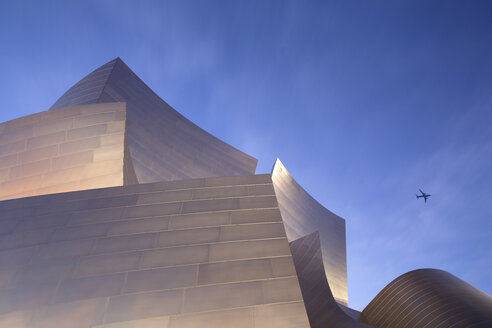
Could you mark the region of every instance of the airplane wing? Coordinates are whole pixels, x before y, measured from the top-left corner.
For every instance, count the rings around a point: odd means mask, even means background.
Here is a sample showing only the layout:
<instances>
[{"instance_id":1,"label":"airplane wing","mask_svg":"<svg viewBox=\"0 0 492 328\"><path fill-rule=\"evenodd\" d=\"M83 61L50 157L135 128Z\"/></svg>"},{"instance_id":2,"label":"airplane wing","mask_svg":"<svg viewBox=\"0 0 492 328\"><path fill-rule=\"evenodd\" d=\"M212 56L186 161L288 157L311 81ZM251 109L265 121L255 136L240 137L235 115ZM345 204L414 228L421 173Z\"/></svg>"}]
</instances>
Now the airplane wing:
<instances>
[{"instance_id":1,"label":"airplane wing","mask_svg":"<svg viewBox=\"0 0 492 328\"><path fill-rule=\"evenodd\" d=\"M422 195L426 195L425 194L420 188L419 191L420 191Z\"/></svg>"}]
</instances>

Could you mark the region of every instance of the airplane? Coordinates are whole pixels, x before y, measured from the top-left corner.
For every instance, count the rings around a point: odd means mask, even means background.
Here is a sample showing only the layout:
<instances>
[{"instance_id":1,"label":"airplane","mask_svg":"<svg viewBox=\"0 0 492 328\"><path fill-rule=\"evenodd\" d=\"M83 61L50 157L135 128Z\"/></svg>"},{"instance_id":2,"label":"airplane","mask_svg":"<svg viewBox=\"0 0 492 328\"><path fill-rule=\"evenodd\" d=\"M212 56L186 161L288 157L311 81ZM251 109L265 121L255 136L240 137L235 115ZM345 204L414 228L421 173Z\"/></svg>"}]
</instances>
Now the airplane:
<instances>
[{"instance_id":1,"label":"airplane","mask_svg":"<svg viewBox=\"0 0 492 328\"><path fill-rule=\"evenodd\" d=\"M424 198L424 202L426 203L428 198L432 195L424 193L420 188L419 190L421 193L421 195L416 195L417 199L422 198Z\"/></svg>"}]
</instances>

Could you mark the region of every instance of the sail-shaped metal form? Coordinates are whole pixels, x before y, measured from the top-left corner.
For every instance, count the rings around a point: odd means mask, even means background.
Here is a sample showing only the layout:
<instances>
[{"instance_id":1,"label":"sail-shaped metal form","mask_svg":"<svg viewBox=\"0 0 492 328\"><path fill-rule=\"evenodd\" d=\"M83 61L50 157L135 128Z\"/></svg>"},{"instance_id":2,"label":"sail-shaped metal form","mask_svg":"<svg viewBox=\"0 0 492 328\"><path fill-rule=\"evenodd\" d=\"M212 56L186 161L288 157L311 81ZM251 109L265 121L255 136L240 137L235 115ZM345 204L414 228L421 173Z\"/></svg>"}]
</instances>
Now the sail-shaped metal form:
<instances>
[{"instance_id":1,"label":"sail-shaped metal form","mask_svg":"<svg viewBox=\"0 0 492 328\"><path fill-rule=\"evenodd\" d=\"M321 244L322 256L324 268L329 285L334 297L340 304L348 305L347 280L346 255L345 224L345 220L331 212L320 204L301 187L290 174L280 160L277 159L272 171L272 178L286 228L286 232L290 242L310 234L318 231Z\"/></svg>"},{"instance_id":2,"label":"sail-shaped metal form","mask_svg":"<svg viewBox=\"0 0 492 328\"><path fill-rule=\"evenodd\" d=\"M220 140L198 127L175 110L154 93L144 82L140 80L120 58L116 59L100 67L76 84L56 101L50 109L76 105L113 102L125 102L127 107L126 130L129 150L138 180L142 183L204 177L225 176L254 174L257 160Z\"/></svg>"}]
</instances>

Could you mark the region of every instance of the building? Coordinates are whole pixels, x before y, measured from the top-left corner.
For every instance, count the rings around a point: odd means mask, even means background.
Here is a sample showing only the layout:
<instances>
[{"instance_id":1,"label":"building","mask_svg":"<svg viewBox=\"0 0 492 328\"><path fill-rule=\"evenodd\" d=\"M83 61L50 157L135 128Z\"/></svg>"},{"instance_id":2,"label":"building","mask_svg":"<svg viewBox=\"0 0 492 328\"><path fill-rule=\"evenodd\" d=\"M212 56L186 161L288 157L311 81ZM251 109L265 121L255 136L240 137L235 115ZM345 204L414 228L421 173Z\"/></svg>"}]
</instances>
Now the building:
<instances>
[{"instance_id":1,"label":"building","mask_svg":"<svg viewBox=\"0 0 492 328\"><path fill-rule=\"evenodd\" d=\"M395 279L360 313L348 308L345 232L345 221L319 204L294 179L278 159L271 174L255 174L257 160L211 135L188 120L163 101L118 58L95 70L62 95L49 110L0 124L0 286L0 327L87 327L112 328L147 327L404 327L490 327L492 323L492 298L450 274L437 270L416 270Z\"/></svg>"}]
</instances>

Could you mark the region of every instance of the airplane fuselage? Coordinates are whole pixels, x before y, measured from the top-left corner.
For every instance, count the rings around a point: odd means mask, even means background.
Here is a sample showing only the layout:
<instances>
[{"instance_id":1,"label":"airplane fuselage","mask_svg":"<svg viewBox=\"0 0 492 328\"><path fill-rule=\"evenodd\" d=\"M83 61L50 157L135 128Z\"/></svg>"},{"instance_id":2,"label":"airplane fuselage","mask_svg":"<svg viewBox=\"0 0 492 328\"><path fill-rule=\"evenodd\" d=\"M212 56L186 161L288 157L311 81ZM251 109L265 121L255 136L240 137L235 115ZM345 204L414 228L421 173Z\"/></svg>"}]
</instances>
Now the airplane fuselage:
<instances>
[{"instance_id":1,"label":"airplane fuselage","mask_svg":"<svg viewBox=\"0 0 492 328\"><path fill-rule=\"evenodd\" d=\"M423 191L419 190L421 193L421 195L416 195L417 199L422 198L424 198L424 200L426 203L427 199L432 195L424 193Z\"/></svg>"}]
</instances>

